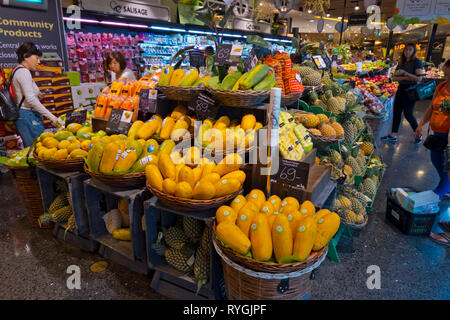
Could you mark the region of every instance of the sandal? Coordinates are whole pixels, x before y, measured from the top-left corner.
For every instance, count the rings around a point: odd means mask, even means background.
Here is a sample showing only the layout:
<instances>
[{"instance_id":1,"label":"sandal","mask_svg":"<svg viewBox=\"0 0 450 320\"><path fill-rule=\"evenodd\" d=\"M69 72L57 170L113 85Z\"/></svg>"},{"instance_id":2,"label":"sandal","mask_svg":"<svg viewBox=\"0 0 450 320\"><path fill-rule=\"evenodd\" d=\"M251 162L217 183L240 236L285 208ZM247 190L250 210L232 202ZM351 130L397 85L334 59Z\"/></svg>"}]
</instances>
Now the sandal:
<instances>
[{"instance_id":1,"label":"sandal","mask_svg":"<svg viewBox=\"0 0 450 320\"><path fill-rule=\"evenodd\" d=\"M450 222L438 222L438 225L444 232L449 233L450 233Z\"/></svg>"},{"instance_id":2,"label":"sandal","mask_svg":"<svg viewBox=\"0 0 450 320\"><path fill-rule=\"evenodd\" d=\"M446 241L439 240L430 235L429 237L431 241L435 242L436 243L441 245L450 246L450 239L445 233L442 233L438 234L434 234L444 239Z\"/></svg>"}]
</instances>

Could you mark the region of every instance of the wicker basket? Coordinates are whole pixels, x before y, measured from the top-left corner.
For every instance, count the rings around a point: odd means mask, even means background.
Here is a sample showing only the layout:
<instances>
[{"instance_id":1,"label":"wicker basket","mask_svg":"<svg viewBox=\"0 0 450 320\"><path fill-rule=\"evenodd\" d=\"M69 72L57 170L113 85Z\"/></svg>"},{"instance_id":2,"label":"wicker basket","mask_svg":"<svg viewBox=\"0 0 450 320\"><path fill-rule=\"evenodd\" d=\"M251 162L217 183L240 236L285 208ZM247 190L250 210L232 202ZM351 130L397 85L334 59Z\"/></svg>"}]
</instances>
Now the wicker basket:
<instances>
[{"instance_id":1,"label":"wicker basket","mask_svg":"<svg viewBox=\"0 0 450 320\"><path fill-rule=\"evenodd\" d=\"M352 229L356 230L360 230L364 229L368 222L368 217L367 213L365 214L364 215L364 220L363 222L359 224L352 223L345 221L346 220L341 217L341 221L342 225L344 225L349 227Z\"/></svg>"},{"instance_id":2,"label":"wicker basket","mask_svg":"<svg viewBox=\"0 0 450 320\"><path fill-rule=\"evenodd\" d=\"M223 105L228 106L234 107L251 106L259 105L270 96L270 91L262 91L240 90L225 90L213 89L208 87L207 91L211 93L215 99Z\"/></svg>"},{"instance_id":3,"label":"wicker basket","mask_svg":"<svg viewBox=\"0 0 450 320\"><path fill-rule=\"evenodd\" d=\"M189 102L197 99L198 95L206 89L202 86L189 86L185 87L177 86L164 86L156 85L156 89L164 94L167 98L167 99L179 101L184 101Z\"/></svg>"},{"instance_id":4,"label":"wicker basket","mask_svg":"<svg viewBox=\"0 0 450 320\"><path fill-rule=\"evenodd\" d=\"M141 187L145 185L146 175L145 177L145 172L135 173L131 173L120 175L107 175L92 171L88 169L86 165L84 165L85 172L93 178L96 179L109 186L118 188L122 188Z\"/></svg>"},{"instance_id":5,"label":"wicker basket","mask_svg":"<svg viewBox=\"0 0 450 320\"><path fill-rule=\"evenodd\" d=\"M163 203L167 206L175 210L182 211L202 211L217 208L235 198L240 193L242 189L234 193L227 195L223 197L215 198L208 200L203 200L189 199L179 198L160 191L147 184L147 188Z\"/></svg>"},{"instance_id":6,"label":"wicker basket","mask_svg":"<svg viewBox=\"0 0 450 320\"><path fill-rule=\"evenodd\" d=\"M229 259L234 262L246 268L257 272L272 273L288 273L297 271L307 266L312 264L318 260L322 256L323 252L327 251L327 246L316 252L314 251L312 252L306 261L282 264L268 262L258 261L244 256L237 253L231 249L223 246L219 240L215 237L216 231L216 224L214 221L213 228L213 240L216 244Z\"/></svg>"},{"instance_id":7,"label":"wicker basket","mask_svg":"<svg viewBox=\"0 0 450 320\"><path fill-rule=\"evenodd\" d=\"M28 219L31 225L38 228L50 228L54 226L51 224L47 227L41 227L38 221L40 215L44 214L43 202L40 188L36 172L36 166L22 167L17 167L5 165L11 171L14 177L14 183L17 190L19 194L26 209Z\"/></svg>"},{"instance_id":8,"label":"wicker basket","mask_svg":"<svg viewBox=\"0 0 450 320\"><path fill-rule=\"evenodd\" d=\"M334 139L330 139L326 138L323 136L316 135L312 133L308 130L309 133L312 141L315 147L320 149L321 148L325 148L342 141L344 140L344 135L338 137ZM304 110L293 110L290 112L292 115L297 114L313 114L313 113L302 111Z\"/></svg>"},{"instance_id":9,"label":"wicker basket","mask_svg":"<svg viewBox=\"0 0 450 320\"><path fill-rule=\"evenodd\" d=\"M286 95L282 95L281 100L281 106L288 106L298 101L302 95L302 93L293 93Z\"/></svg>"},{"instance_id":10,"label":"wicker basket","mask_svg":"<svg viewBox=\"0 0 450 320\"><path fill-rule=\"evenodd\" d=\"M73 159L59 160L47 160L40 158L35 154L34 155L35 159L41 164L50 169L52 169L58 171L68 172L79 171L83 171L84 159L82 158Z\"/></svg>"},{"instance_id":11,"label":"wicker basket","mask_svg":"<svg viewBox=\"0 0 450 320\"><path fill-rule=\"evenodd\" d=\"M228 299L231 300L292 300L307 299L310 293L312 285L311 274L325 260L327 253L327 246L320 251L312 254L305 262L300 264L292 271L282 271L275 266L283 266L278 264L271 268L274 272L269 273L263 272L256 272L231 260L223 249L213 235L213 244L222 261L225 285Z\"/></svg>"}]
</instances>

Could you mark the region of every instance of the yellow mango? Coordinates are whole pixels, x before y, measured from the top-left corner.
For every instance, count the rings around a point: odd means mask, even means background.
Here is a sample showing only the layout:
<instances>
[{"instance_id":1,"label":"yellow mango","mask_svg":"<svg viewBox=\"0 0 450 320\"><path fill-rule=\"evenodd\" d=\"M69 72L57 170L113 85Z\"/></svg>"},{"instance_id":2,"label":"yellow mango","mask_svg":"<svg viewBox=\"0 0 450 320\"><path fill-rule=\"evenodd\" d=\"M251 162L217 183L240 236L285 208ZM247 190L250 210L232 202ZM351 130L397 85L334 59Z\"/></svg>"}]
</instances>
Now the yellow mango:
<instances>
[{"instance_id":1,"label":"yellow mango","mask_svg":"<svg viewBox=\"0 0 450 320\"><path fill-rule=\"evenodd\" d=\"M235 170L237 171L233 171L223 176L222 178L227 179L233 178L238 180L241 184L243 184L246 178L246 175L244 171L240 170Z\"/></svg>"},{"instance_id":2,"label":"yellow mango","mask_svg":"<svg viewBox=\"0 0 450 320\"><path fill-rule=\"evenodd\" d=\"M50 160L54 159L54 156L57 151L57 149L55 146L54 148L50 148L46 149L43 153L43 159L46 160Z\"/></svg>"},{"instance_id":3,"label":"yellow mango","mask_svg":"<svg viewBox=\"0 0 450 320\"><path fill-rule=\"evenodd\" d=\"M226 222L219 223L216 229L216 237L226 245L231 247L235 251L243 255L246 255L250 249L251 245L249 238L245 234L238 226L229 222L225 221Z\"/></svg>"},{"instance_id":4,"label":"yellow mango","mask_svg":"<svg viewBox=\"0 0 450 320\"><path fill-rule=\"evenodd\" d=\"M250 229L250 236L252 255L255 260L262 261L266 261L270 259L272 255L273 247L272 248L271 230L268 223L266 215L262 213L258 213L253 219Z\"/></svg>"},{"instance_id":5,"label":"yellow mango","mask_svg":"<svg viewBox=\"0 0 450 320\"><path fill-rule=\"evenodd\" d=\"M272 231L272 236L273 248L276 260L279 262L281 258L292 255L293 249L293 242L292 233L288 219L284 214L278 214L273 223L271 231Z\"/></svg>"},{"instance_id":6,"label":"yellow mango","mask_svg":"<svg viewBox=\"0 0 450 320\"><path fill-rule=\"evenodd\" d=\"M114 239L125 241L131 241L131 230L128 228L123 228L119 229L114 229L112 235Z\"/></svg>"},{"instance_id":7,"label":"yellow mango","mask_svg":"<svg viewBox=\"0 0 450 320\"><path fill-rule=\"evenodd\" d=\"M220 181L215 184L216 193L215 197L221 197L238 191L241 187L241 185L237 179L226 179L222 178Z\"/></svg>"},{"instance_id":8,"label":"yellow mango","mask_svg":"<svg viewBox=\"0 0 450 320\"><path fill-rule=\"evenodd\" d=\"M239 155L235 153L228 155L220 161L214 169L213 172L214 172L218 173L221 177L230 172L235 171L239 169L243 163L242 157Z\"/></svg>"},{"instance_id":9,"label":"yellow mango","mask_svg":"<svg viewBox=\"0 0 450 320\"><path fill-rule=\"evenodd\" d=\"M216 212L216 216L217 224L219 224L222 222L226 221L230 222L234 224L236 223L237 216L237 212L232 208L224 205L224 206L219 207Z\"/></svg>"},{"instance_id":10,"label":"yellow mango","mask_svg":"<svg viewBox=\"0 0 450 320\"><path fill-rule=\"evenodd\" d=\"M236 221L236 224L244 234L247 237L249 237L249 233L250 227L254 217L255 217L258 212L253 209L251 205L248 203L245 205L239 210Z\"/></svg>"},{"instance_id":11,"label":"yellow mango","mask_svg":"<svg viewBox=\"0 0 450 320\"><path fill-rule=\"evenodd\" d=\"M235 211L237 214L243 206L247 203L247 201L245 197L241 195L239 195L232 201L231 206Z\"/></svg>"},{"instance_id":12,"label":"yellow mango","mask_svg":"<svg viewBox=\"0 0 450 320\"><path fill-rule=\"evenodd\" d=\"M268 201L273 205L274 209L274 211L279 211L281 207L281 202L282 202L280 198L276 195L271 195L273 196L269 197L267 201Z\"/></svg>"},{"instance_id":13,"label":"yellow mango","mask_svg":"<svg viewBox=\"0 0 450 320\"><path fill-rule=\"evenodd\" d=\"M82 158L83 158L88 156L88 152L84 150L80 149L74 149L69 155L69 159Z\"/></svg>"},{"instance_id":14,"label":"yellow mango","mask_svg":"<svg viewBox=\"0 0 450 320\"><path fill-rule=\"evenodd\" d=\"M160 191L162 191L163 178L157 166L153 164L148 164L145 168L146 179L150 186Z\"/></svg>"},{"instance_id":15,"label":"yellow mango","mask_svg":"<svg viewBox=\"0 0 450 320\"><path fill-rule=\"evenodd\" d=\"M179 180L179 173L181 170L185 165L186 164L182 163L177 165L176 164L175 171L176 171L175 176L176 178L175 180L178 184Z\"/></svg>"},{"instance_id":16,"label":"yellow mango","mask_svg":"<svg viewBox=\"0 0 450 320\"><path fill-rule=\"evenodd\" d=\"M143 149L144 149L146 142L146 140L142 139L138 139L138 141L141 145Z\"/></svg>"},{"instance_id":17,"label":"yellow mango","mask_svg":"<svg viewBox=\"0 0 450 320\"><path fill-rule=\"evenodd\" d=\"M241 128L245 131L253 129L256 123L256 119L254 115L252 114L248 114L244 116L241 121Z\"/></svg>"},{"instance_id":18,"label":"yellow mango","mask_svg":"<svg viewBox=\"0 0 450 320\"><path fill-rule=\"evenodd\" d=\"M54 155L54 159L57 160L63 160L67 159L68 155L68 151L65 149L61 149L57 151Z\"/></svg>"},{"instance_id":19,"label":"yellow mango","mask_svg":"<svg viewBox=\"0 0 450 320\"><path fill-rule=\"evenodd\" d=\"M255 132L256 131L262 128L263 127L262 123L258 122L256 122L254 128Z\"/></svg>"},{"instance_id":20,"label":"yellow mango","mask_svg":"<svg viewBox=\"0 0 450 320\"><path fill-rule=\"evenodd\" d=\"M80 124L76 123L72 123L68 125L66 129L67 130L73 133L74 134L76 134L78 130L82 128L83 126Z\"/></svg>"},{"instance_id":21,"label":"yellow mango","mask_svg":"<svg viewBox=\"0 0 450 320\"><path fill-rule=\"evenodd\" d=\"M192 197L192 186L188 182L184 181L178 183L176 188L175 195L176 197L183 198L191 199Z\"/></svg>"},{"instance_id":22,"label":"yellow mango","mask_svg":"<svg viewBox=\"0 0 450 320\"><path fill-rule=\"evenodd\" d=\"M162 185L162 190L163 192L171 195L175 195L177 184L174 180L170 179L164 179Z\"/></svg>"},{"instance_id":23,"label":"yellow mango","mask_svg":"<svg viewBox=\"0 0 450 320\"><path fill-rule=\"evenodd\" d=\"M185 164L200 164L201 162L201 151L199 148L195 147L190 147L185 153L183 158Z\"/></svg>"},{"instance_id":24,"label":"yellow mango","mask_svg":"<svg viewBox=\"0 0 450 320\"><path fill-rule=\"evenodd\" d=\"M298 258L302 261L306 260L309 256L313 248L317 235L317 224L312 216L306 216L300 220L298 225L294 233L295 234L294 239L293 254L298 256Z\"/></svg>"},{"instance_id":25,"label":"yellow mango","mask_svg":"<svg viewBox=\"0 0 450 320\"><path fill-rule=\"evenodd\" d=\"M282 207L288 204L294 205L296 211L297 210L300 208L300 205L297 199L293 197L287 197L285 198L284 198L281 204L281 208Z\"/></svg>"},{"instance_id":26,"label":"yellow mango","mask_svg":"<svg viewBox=\"0 0 450 320\"><path fill-rule=\"evenodd\" d=\"M167 178L171 179L175 181L176 179L176 173L175 166L170 157L167 153L162 153L159 157L158 165L163 178L167 179Z\"/></svg>"},{"instance_id":27,"label":"yellow mango","mask_svg":"<svg viewBox=\"0 0 450 320\"><path fill-rule=\"evenodd\" d=\"M336 213L332 212L327 214L321 218L317 222L317 236L313 246L313 250L317 251L323 248L331 239L335 235L339 228L340 224L340 217Z\"/></svg>"},{"instance_id":28,"label":"yellow mango","mask_svg":"<svg viewBox=\"0 0 450 320\"><path fill-rule=\"evenodd\" d=\"M203 180L196 183L193 192L193 197L194 199L207 200L214 198L215 194L216 191L214 186L211 182Z\"/></svg>"},{"instance_id":29,"label":"yellow mango","mask_svg":"<svg viewBox=\"0 0 450 320\"><path fill-rule=\"evenodd\" d=\"M195 177L193 171L190 167L186 166L183 166L180 170L179 174L178 175L178 182L186 182L190 184L191 188L193 187Z\"/></svg>"},{"instance_id":30,"label":"yellow mango","mask_svg":"<svg viewBox=\"0 0 450 320\"><path fill-rule=\"evenodd\" d=\"M202 179L207 176L214 171L214 169L216 166L215 162L210 162L210 163L203 165L202 177L201 177ZM203 158L202 161L204 160ZM220 176L219 177L220 179Z\"/></svg>"}]
</instances>

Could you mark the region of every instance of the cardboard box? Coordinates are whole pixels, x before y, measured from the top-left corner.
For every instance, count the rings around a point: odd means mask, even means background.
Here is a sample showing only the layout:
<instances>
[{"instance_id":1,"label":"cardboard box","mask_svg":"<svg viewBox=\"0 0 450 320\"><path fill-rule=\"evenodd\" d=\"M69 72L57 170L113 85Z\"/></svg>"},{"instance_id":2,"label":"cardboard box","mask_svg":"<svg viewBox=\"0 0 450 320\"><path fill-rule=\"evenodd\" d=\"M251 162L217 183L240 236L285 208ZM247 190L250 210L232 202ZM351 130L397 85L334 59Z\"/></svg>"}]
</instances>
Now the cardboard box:
<instances>
[{"instance_id":1,"label":"cardboard box","mask_svg":"<svg viewBox=\"0 0 450 320\"><path fill-rule=\"evenodd\" d=\"M70 81L68 77L66 76L62 76L60 77L56 77L52 78L52 86L70 86Z\"/></svg>"},{"instance_id":2,"label":"cardboard box","mask_svg":"<svg viewBox=\"0 0 450 320\"><path fill-rule=\"evenodd\" d=\"M42 77L40 78L34 78L34 80L39 88L44 87L51 87L52 85L52 78L46 77Z\"/></svg>"}]
</instances>

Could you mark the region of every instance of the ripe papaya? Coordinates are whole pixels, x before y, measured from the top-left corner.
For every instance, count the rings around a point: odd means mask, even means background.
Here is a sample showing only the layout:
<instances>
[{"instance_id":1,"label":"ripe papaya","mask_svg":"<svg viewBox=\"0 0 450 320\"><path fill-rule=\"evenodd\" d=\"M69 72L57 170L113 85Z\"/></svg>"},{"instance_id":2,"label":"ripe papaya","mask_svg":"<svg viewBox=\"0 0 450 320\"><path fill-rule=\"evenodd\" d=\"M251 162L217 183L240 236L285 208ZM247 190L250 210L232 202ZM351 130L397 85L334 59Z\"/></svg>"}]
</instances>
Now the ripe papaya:
<instances>
[{"instance_id":1,"label":"ripe papaya","mask_svg":"<svg viewBox=\"0 0 450 320\"><path fill-rule=\"evenodd\" d=\"M228 155L220 161L214 169L214 172L218 173L221 177L230 172L235 171L239 169L243 163L242 157L239 155L235 153Z\"/></svg>"},{"instance_id":2,"label":"ripe papaya","mask_svg":"<svg viewBox=\"0 0 450 320\"><path fill-rule=\"evenodd\" d=\"M168 65L167 65L163 67L160 74L159 85L164 86L166 86L170 84L170 81L174 71L172 66Z\"/></svg>"},{"instance_id":3,"label":"ripe papaya","mask_svg":"<svg viewBox=\"0 0 450 320\"><path fill-rule=\"evenodd\" d=\"M137 122L136 120L130 128L128 132L128 137L131 139L135 139L136 135L137 132L144 123L143 121L139 120Z\"/></svg>"},{"instance_id":4,"label":"ripe papaya","mask_svg":"<svg viewBox=\"0 0 450 320\"><path fill-rule=\"evenodd\" d=\"M163 178L157 166L153 164L150 164L145 167L146 181L154 188L158 190L162 191L162 188Z\"/></svg>"},{"instance_id":5,"label":"ripe papaya","mask_svg":"<svg viewBox=\"0 0 450 320\"><path fill-rule=\"evenodd\" d=\"M138 157L136 150L133 146L132 148L128 149L127 149L123 152L122 152L114 166L113 172L125 172L129 170L133 165L136 161Z\"/></svg>"},{"instance_id":6,"label":"ripe papaya","mask_svg":"<svg viewBox=\"0 0 450 320\"><path fill-rule=\"evenodd\" d=\"M182 69L177 69L173 71L170 81L169 85L172 86L179 86L180 83L185 75L186 71Z\"/></svg>"},{"instance_id":7,"label":"ripe papaya","mask_svg":"<svg viewBox=\"0 0 450 320\"><path fill-rule=\"evenodd\" d=\"M222 178L220 181L215 184L215 195L216 197L220 197L236 192L240 189L241 185L237 179L226 179Z\"/></svg>"},{"instance_id":8,"label":"ripe papaya","mask_svg":"<svg viewBox=\"0 0 450 320\"><path fill-rule=\"evenodd\" d=\"M323 248L331 239L336 233L338 231L340 223L340 217L336 213L332 212L327 214L321 218L317 222L317 236L313 246L313 250L317 251Z\"/></svg>"},{"instance_id":9,"label":"ripe papaya","mask_svg":"<svg viewBox=\"0 0 450 320\"><path fill-rule=\"evenodd\" d=\"M227 221L218 224L216 228L216 235L218 239L238 253L245 255L248 253L251 247L251 243L248 237L241 230L238 226Z\"/></svg>"},{"instance_id":10,"label":"ripe papaya","mask_svg":"<svg viewBox=\"0 0 450 320\"><path fill-rule=\"evenodd\" d=\"M218 224L220 224L222 222L227 221L232 223L235 224L237 217L237 213L233 208L224 205L224 206L219 207L216 212L216 219Z\"/></svg>"},{"instance_id":11,"label":"ripe papaya","mask_svg":"<svg viewBox=\"0 0 450 320\"><path fill-rule=\"evenodd\" d=\"M199 76L198 70L195 68L194 68L185 73L185 74L183 78L179 84L179 86L193 86L194 84L197 80Z\"/></svg>"},{"instance_id":12,"label":"ripe papaya","mask_svg":"<svg viewBox=\"0 0 450 320\"><path fill-rule=\"evenodd\" d=\"M310 254L313 248L317 235L317 224L312 216L306 216L300 220L298 225L294 233L295 234L294 241L293 254L298 256L298 258L302 261L306 260Z\"/></svg>"},{"instance_id":13,"label":"ripe papaya","mask_svg":"<svg viewBox=\"0 0 450 320\"><path fill-rule=\"evenodd\" d=\"M292 233L288 219L284 214L278 214L273 223L272 228L272 239L274 252L276 260L279 262L281 258L292 255L293 249L293 244Z\"/></svg>"},{"instance_id":14,"label":"ripe papaya","mask_svg":"<svg viewBox=\"0 0 450 320\"><path fill-rule=\"evenodd\" d=\"M250 236L252 255L255 260L266 261L270 259L273 251L271 235L271 230L268 223L266 215L262 213L258 213L253 219L250 229Z\"/></svg>"},{"instance_id":15,"label":"ripe papaya","mask_svg":"<svg viewBox=\"0 0 450 320\"><path fill-rule=\"evenodd\" d=\"M164 179L162 185L162 191L165 193L172 195L174 195L176 190L177 184L174 180L170 179Z\"/></svg>"},{"instance_id":16,"label":"ripe papaya","mask_svg":"<svg viewBox=\"0 0 450 320\"><path fill-rule=\"evenodd\" d=\"M253 90L258 91L265 91L269 90L274 87L277 83L277 80L273 72L269 72L258 84L254 86Z\"/></svg>"},{"instance_id":17,"label":"ripe papaya","mask_svg":"<svg viewBox=\"0 0 450 320\"><path fill-rule=\"evenodd\" d=\"M99 170L100 161L101 161L105 145L104 143L100 141L93 146L89 152L87 158L87 165L90 170L96 172L100 171Z\"/></svg>"},{"instance_id":18,"label":"ripe papaya","mask_svg":"<svg viewBox=\"0 0 450 320\"><path fill-rule=\"evenodd\" d=\"M99 167L99 171L102 173L111 172L113 169L115 164L119 157L121 153L120 145L115 142L109 142L105 147L103 152L101 161Z\"/></svg>"},{"instance_id":19,"label":"ripe papaya","mask_svg":"<svg viewBox=\"0 0 450 320\"><path fill-rule=\"evenodd\" d=\"M211 182L203 180L196 183L196 184L193 191L193 197L194 199L207 200L212 199L215 195L215 188L213 184Z\"/></svg>"}]
</instances>

